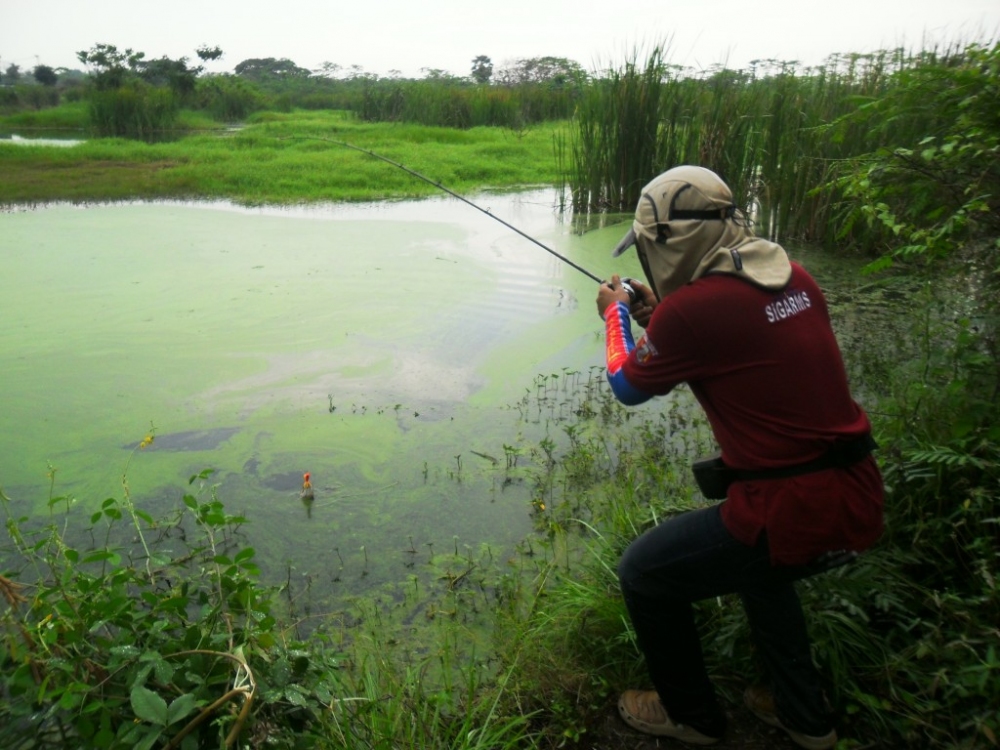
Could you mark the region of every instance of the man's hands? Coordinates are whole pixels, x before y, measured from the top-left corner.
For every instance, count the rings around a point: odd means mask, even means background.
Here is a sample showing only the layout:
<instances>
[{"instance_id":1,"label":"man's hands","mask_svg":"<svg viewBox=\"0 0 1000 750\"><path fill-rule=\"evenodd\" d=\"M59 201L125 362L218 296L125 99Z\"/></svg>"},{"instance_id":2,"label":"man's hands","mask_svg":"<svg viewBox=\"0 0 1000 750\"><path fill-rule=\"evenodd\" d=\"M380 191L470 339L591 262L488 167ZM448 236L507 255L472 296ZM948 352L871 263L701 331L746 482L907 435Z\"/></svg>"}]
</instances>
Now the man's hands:
<instances>
[{"instance_id":1,"label":"man's hands","mask_svg":"<svg viewBox=\"0 0 1000 750\"><path fill-rule=\"evenodd\" d=\"M599 286L597 298L597 308L599 316L603 319L607 308L620 301L628 305L630 304L630 298L627 292L623 289L619 275L614 275L610 282L604 282Z\"/></svg>"},{"instance_id":2,"label":"man's hands","mask_svg":"<svg viewBox=\"0 0 1000 750\"><path fill-rule=\"evenodd\" d=\"M641 327L645 328L657 303L655 295L649 287L634 279L630 279L629 283L635 292L637 298L635 302L630 304L630 315ZM614 275L610 282L604 282L599 286L597 298L597 310L603 320L607 307L620 301L629 306L630 300L628 293L622 288L620 275Z\"/></svg>"},{"instance_id":3,"label":"man's hands","mask_svg":"<svg viewBox=\"0 0 1000 750\"><path fill-rule=\"evenodd\" d=\"M646 328L656 306L658 301L655 294L651 288L640 282L638 280L632 279L629 284L634 288L637 300L631 305L630 314L640 327Z\"/></svg>"}]
</instances>

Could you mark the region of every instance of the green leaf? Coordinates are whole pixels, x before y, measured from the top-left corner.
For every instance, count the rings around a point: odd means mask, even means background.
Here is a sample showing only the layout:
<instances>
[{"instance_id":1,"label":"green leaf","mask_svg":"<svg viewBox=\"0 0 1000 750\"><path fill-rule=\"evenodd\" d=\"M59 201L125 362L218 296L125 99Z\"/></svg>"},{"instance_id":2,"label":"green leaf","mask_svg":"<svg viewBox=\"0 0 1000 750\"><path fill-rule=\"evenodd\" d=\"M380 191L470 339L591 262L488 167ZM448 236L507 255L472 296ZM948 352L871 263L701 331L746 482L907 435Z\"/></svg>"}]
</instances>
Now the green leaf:
<instances>
[{"instance_id":1,"label":"green leaf","mask_svg":"<svg viewBox=\"0 0 1000 750\"><path fill-rule=\"evenodd\" d=\"M165 700L153 691L141 686L136 686L131 693L130 699L133 711L138 718L160 726L166 726L168 722L168 707Z\"/></svg>"},{"instance_id":2,"label":"green leaf","mask_svg":"<svg viewBox=\"0 0 1000 750\"><path fill-rule=\"evenodd\" d=\"M205 469L199 473L191 476L189 479L189 484L193 484L197 480L201 479L202 480L206 479L214 473L215 469Z\"/></svg>"},{"instance_id":3,"label":"green leaf","mask_svg":"<svg viewBox=\"0 0 1000 750\"><path fill-rule=\"evenodd\" d=\"M151 750L160 736L161 732L157 731L158 732L152 732L148 734L139 742L135 746L134 750Z\"/></svg>"},{"instance_id":4,"label":"green leaf","mask_svg":"<svg viewBox=\"0 0 1000 750\"><path fill-rule=\"evenodd\" d=\"M326 683L321 683L315 687L315 692L316 696L319 701L324 704L330 704L333 699L333 693Z\"/></svg>"},{"instance_id":5,"label":"green leaf","mask_svg":"<svg viewBox=\"0 0 1000 750\"><path fill-rule=\"evenodd\" d=\"M66 501L72 499L68 496L56 496L58 497L53 497L48 501L48 505L50 508L57 504L61 502Z\"/></svg>"},{"instance_id":6,"label":"green leaf","mask_svg":"<svg viewBox=\"0 0 1000 750\"><path fill-rule=\"evenodd\" d=\"M189 598L185 596L172 596L170 597L159 601L157 605L160 610L174 610L179 612L183 612L187 609L189 602Z\"/></svg>"},{"instance_id":7,"label":"green leaf","mask_svg":"<svg viewBox=\"0 0 1000 750\"><path fill-rule=\"evenodd\" d=\"M109 561L113 565L117 566L120 562L121 558L119 554L110 550L102 550L91 554L84 558L83 563L88 563L104 561Z\"/></svg>"},{"instance_id":8,"label":"green leaf","mask_svg":"<svg viewBox=\"0 0 1000 750\"><path fill-rule=\"evenodd\" d=\"M167 716L168 724L172 724L183 719L194 711L197 706L197 700L194 694L185 694L180 696L169 705Z\"/></svg>"},{"instance_id":9,"label":"green leaf","mask_svg":"<svg viewBox=\"0 0 1000 750\"><path fill-rule=\"evenodd\" d=\"M111 648L110 651L113 655L123 658L129 658L138 657L141 653L139 649L132 645L123 645L121 646L116 646Z\"/></svg>"},{"instance_id":10,"label":"green leaf","mask_svg":"<svg viewBox=\"0 0 1000 750\"><path fill-rule=\"evenodd\" d=\"M66 711L72 711L78 707L83 701L83 697L87 691L86 686L76 683L69 685L58 701L59 707Z\"/></svg>"},{"instance_id":11,"label":"green leaf","mask_svg":"<svg viewBox=\"0 0 1000 750\"><path fill-rule=\"evenodd\" d=\"M243 549L235 555L234 560L235 564L251 558L255 556L255 549L247 547Z\"/></svg>"},{"instance_id":12,"label":"green leaf","mask_svg":"<svg viewBox=\"0 0 1000 750\"><path fill-rule=\"evenodd\" d=\"M173 679L174 671L175 673L174 667L165 661L161 660L153 663L156 678L160 683L165 684L169 683Z\"/></svg>"}]
</instances>

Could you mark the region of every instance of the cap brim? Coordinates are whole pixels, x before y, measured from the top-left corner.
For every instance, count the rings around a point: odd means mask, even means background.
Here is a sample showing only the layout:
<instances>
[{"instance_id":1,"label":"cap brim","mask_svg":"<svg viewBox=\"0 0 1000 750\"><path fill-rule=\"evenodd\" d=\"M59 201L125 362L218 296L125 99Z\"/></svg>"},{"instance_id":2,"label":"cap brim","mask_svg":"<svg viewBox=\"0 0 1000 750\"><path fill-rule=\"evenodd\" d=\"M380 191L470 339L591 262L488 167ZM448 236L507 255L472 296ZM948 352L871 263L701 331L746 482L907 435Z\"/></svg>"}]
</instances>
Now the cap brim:
<instances>
[{"instance_id":1,"label":"cap brim","mask_svg":"<svg viewBox=\"0 0 1000 750\"><path fill-rule=\"evenodd\" d=\"M631 247L636 244L636 234L634 228L626 234L613 250L612 257L618 257Z\"/></svg>"}]
</instances>

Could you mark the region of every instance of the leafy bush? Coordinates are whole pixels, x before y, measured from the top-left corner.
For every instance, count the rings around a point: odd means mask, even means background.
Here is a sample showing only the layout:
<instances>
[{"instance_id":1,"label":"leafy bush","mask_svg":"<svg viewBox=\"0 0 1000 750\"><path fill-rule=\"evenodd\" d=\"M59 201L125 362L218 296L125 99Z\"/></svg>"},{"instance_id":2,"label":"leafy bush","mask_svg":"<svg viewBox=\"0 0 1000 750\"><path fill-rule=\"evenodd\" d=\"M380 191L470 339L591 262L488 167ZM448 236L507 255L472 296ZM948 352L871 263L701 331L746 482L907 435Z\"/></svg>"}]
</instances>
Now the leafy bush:
<instances>
[{"instance_id":1,"label":"leafy bush","mask_svg":"<svg viewBox=\"0 0 1000 750\"><path fill-rule=\"evenodd\" d=\"M5 109L15 107L19 101L16 89L13 87L0 87L0 107Z\"/></svg>"},{"instance_id":2,"label":"leafy bush","mask_svg":"<svg viewBox=\"0 0 1000 750\"><path fill-rule=\"evenodd\" d=\"M909 582L905 611L876 629L893 653L886 671L869 682L871 694L886 696L883 718L893 717L894 730L911 741L940 746L974 747L985 740L994 745L1000 733L1000 667L996 656L1000 645L1000 591L996 577L1000 552L1000 362L995 316L986 315L974 321L964 314L954 319L954 298L924 297L913 337L923 345L919 358L900 364L894 394L883 407L894 416L885 420L884 433L889 449L883 466L888 487L889 542L893 549L906 551L899 568Z\"/></svg>"},{"instance_id":3,"label":"leafy bush","mask_svg":"<svg viewBox=\"0 0 1000 750\"><path fill-rule=\"evenodd\" d=\"M299 747L296 736L335 694L338 663L332 651L288 640L272 612L272 591L258 584L253 549L239 546L241 517L227 514L214 494L203 500L185 493L182 508L173 518L159 522L133 505L125 482L123 500L108 498L90 517L88 526L75 519L73 497L50 497L49 507L66 515L42 528L29 529L29 519L13 517L9 498L1 493L10 538L21 565L0 577L0 589L9 607L0 619L1 722L7 746L19 747L176 748L232 746L241 736L276 747ZM202 485L210 471L190 479ZM72 540L68 530L85 526Z\"/></svg>"},{"instance_id":4,"label":"leafy bush","mask_svg":"<svg viewBox=\"0 0 1000 750\"><path fill-rule=\"evenodd\" d=\"M1000 126L996 104L1000 92L1000 42L991 48L970 44L962 56L939 59L928 57L921 65L899 72L895 87L836 124L835 133L858 124L892 130L891 144L845 163L837 179L826 188L843 194L845 208L839 234L846 237L859 224L870 228L883 256L874 269L889 267L894 259L905 261L928 261L962 252L965 260L981 264L988 284L997 284L995 255L1000 246Z\"/></svg>"},{"instance_id":5,"label":"leafy bush","mask_svg":"<svg viewBox=\"0 0 1000 750\"><path fill-rule=\"evenodd\" d=\"M7 602L0 621L0 723L5 746L19 750L98 748L110 750L269 747L281 749L412 747L445 750L501 750L532 745L525 715L500 711L505 681L488 662L470 653L471 635L457 622L441 623L438 643L403 649L377 600L360 604L356 628L339 648L319 625L303 641L291 614L278 608L280 589L260 584L254 549L242 545L242 516L229 515L208 482L211 470L192 477L179 509L160 520L137 508L130 494L125 468L122 499L108 498L84 520L74 497L49 495L50 523L40 527L12 513L12 500L0 490L10 544L0 546L0 601ZM440 590L453 609L463 596L456 586L475 565L455 552L467 572L450 578ZM148 434L136 452L155 439ZM49 470L54 491L56 470Z\"/></svg>"},{"instance_id":6,"label":"leafy bush","mask_svg":"<svg viewBox=\"0 0 1000 750\"><path fill-rule=\"evenodd\" d=\"M38 85L32 85L30 86L19 86L15 88L18 103L22 106L26 106L38 110L49 107L54 107L58 106L60 97L57 88Z\"/></svg>"}]
</instances>

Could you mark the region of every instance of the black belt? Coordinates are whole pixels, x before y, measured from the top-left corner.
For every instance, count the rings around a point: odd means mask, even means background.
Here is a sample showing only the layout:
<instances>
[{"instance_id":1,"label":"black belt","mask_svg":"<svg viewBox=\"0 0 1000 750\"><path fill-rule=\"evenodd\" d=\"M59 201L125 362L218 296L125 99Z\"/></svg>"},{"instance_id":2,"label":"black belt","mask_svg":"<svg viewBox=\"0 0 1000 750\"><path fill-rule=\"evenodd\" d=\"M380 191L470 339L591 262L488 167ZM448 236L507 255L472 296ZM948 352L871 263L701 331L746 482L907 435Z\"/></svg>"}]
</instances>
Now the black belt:
<instances>
[{"instance_id":1,"label":"black belt","mask_svg":"<svg viewBox=\"0 0 1000 750\"><path fill-rule=\"evenodd\" d=\"M861 461L879 446L869 433L860 438L845 442L835 444L823 455L811 461L790 466L770 469L752 470L731 469L735 481L778 479L812 473L833 468L845 468Z\"/></svg>"}]
</instances>

